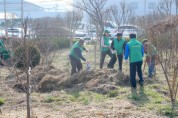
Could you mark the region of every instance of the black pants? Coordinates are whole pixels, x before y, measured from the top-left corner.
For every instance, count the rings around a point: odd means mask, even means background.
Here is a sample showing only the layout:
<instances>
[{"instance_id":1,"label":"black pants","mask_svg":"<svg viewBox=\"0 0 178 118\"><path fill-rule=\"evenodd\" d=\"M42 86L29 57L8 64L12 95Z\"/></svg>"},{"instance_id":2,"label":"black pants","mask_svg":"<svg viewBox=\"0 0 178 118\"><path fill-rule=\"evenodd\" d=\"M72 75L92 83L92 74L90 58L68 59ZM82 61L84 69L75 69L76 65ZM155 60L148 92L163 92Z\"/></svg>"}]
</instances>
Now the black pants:
<instances>
[{"instance_id":1,"label":"black pants","mask_svg":"<svg viewBox=\"0 0 178 118\"><path fill-rule=\"evenodd\" d=\"M122 71L122 64L123 58L123 54L121 54L117 55L117 58L116 55L117 54L113 54L111 59L109 63L109 68L114 68L114 64L115 64L118 57L119 70Z\"/></svg>"},{"instance_id":2,"label":"black pants","mask_svg":"<svg viewBox=\"0 0 178 118\"><path fill-rule=\"evenodd\" d=\"M112 52L111 54L110 50L106 51L101 52L100 63L100 69L104 68L103 67L104 62L106 55L110 55L108 56L112 57ZM109 67L109 64L108 65Z\"/></svg>"},{"instance_id":3,"label":"black pants","mask_svg":"<svg viewBox=\"0 0 178 118\"><path fill-rule=\"evenodd\" d=\"M0 53L0 65L3 66L3 63L1 61L3 58L3 56L1 52Z\"/></svg>"},{"instance_id":4,"label":"black pants","mask_svg":"<svg viewBox=\"0 0 178 118\"><path fill-rule=\"evenodd\" d=\"M139 83L143 82L144 81L142 77L142 70L141 69L142 65L142 61L138 61L140 62L136 62L130 63L130 78L131 86L134 88L136 88L136 70L139 77L140 81L139 79Z\"/></svg>"},{"instance_id":5,"label":"black pants","mask_svg":"<svg viewBox=\"0 0 178 118\"><path fill-rule=\"evenodd\" d=\"M72 67L71 74L72 75L74 73L78 72L83 68L82 65L81 60L80 60L73 58L75 57L69 56L70 58L70 62Z\"/></svg>"}]
</instances>

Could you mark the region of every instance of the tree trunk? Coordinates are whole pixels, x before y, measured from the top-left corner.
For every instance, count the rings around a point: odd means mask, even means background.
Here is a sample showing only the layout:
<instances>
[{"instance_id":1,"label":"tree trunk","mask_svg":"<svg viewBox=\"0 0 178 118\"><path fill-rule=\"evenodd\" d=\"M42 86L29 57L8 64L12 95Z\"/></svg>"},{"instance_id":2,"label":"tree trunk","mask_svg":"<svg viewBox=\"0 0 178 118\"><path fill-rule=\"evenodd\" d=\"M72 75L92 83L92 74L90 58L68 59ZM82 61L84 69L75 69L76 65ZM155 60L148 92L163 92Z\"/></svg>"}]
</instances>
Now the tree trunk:
<instances>
[{"instance_id":1,"label":"tree trunk","mask_svg":"<svg viewBox=\"0 0 178 118\"><path fill-rule=\"evenodd\" d=\"M27 108L27 118L30 118L31 114L30 116L30 84L28 71L26 72L27 78L27 89L26 94Z\"/></svg>"},{"instance_id":2,"label":"tree trunk","mask_svg":"<svg viewBox=\"0 0 178 118\"><path fill-rule=\"evenodd\" d=\"M175 99L171 99L171 104L172 102L171 108L172 106L171 111L171 116L169 117L173 118L174 117L175 105Z\"/></svg>"},{"instance_id":3,"label":"tree trunk","mask_svg":"<svg viewBox=\"0 0 178 118\"><path fill-rule=\"evenodd\" d=\"M96 41L94 43L94 52L95 50L94 55L95 58L94 63L95 67L94 67L96 71L96 60L97 56L96 58L97 52L96 54L97 48L97 38Z\"/></svg>"},{"instance_id":4,"label":"tree trunk","mask_svg":"<svg viewBox=\"0 0 178 118\"><path fill-rule=\"evenodd\" d=\"M70 37L69 41L70 39L70 50L72 48L73 44L73 37L74 36Z\"/></svg>"},{"instance_id":5,"label":"tree trunk","mask_svg":"<svg viewBox=\"0 0 178 118\"><path fill-rule=\"evenodd\" d=\"M24 49L25 53L25 57L27 58L23 58L27 60L23 60L23 62L25 66L25 71L26 75L27 79L26 77L27 81L27 85L26 96L27 110L27 118L30 118L31 114L30 113L31 109L30 111L30 72L29 68L30 70L29 63L29 55L28 57L29 53L28 55L29 50L28 50L26 41L27 27L27 18L24 23L24 36L22 37L24 42L23 43L24 47L25 51Z\"/></svg>"}]
</instances>

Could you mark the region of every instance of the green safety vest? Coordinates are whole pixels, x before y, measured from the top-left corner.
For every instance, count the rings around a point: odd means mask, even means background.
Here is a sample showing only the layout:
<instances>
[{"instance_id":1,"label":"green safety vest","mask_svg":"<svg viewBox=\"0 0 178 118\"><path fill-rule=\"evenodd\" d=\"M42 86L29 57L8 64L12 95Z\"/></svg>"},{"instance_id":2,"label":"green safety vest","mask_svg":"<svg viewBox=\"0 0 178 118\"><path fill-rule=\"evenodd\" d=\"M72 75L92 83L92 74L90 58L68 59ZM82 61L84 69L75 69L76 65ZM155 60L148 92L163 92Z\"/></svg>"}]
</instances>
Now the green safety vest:
<instances>
[{"instance_id":1,"label":"green safety vest","mask_svg":"<svg viewBox=\"0 0 178 118\"><path fill-rule=\"evenodd\" d=\"M104 45L109 46L110 46L110 42L109 44L110 38L109 37L103 36L104 41ZM101 50L102 52L110 50L108 49L110 48L103 47L101 47Z\"/></svg>"},{"instance_id":2,"label":"green safety vest","mask_svg":"<svg viewBox=\"0 0 178 118\"><path fill-rule=\"evenodd\" d=\"M5 48L4 44L1 39L0 40L0 53L2 53L5 49Z\"/></svg>"},{"instance_id":3,"label":"green safety vest","mask_svg":"<svg viewBox=\"0 0 178 118\"><path fill-rule=\"evenodd\" d=\"M80 57L75 53L74 49L77 48L78 48L82 51L83 51L83 47L80 46L78 40L72 47L70 51L70 55L74 57L76 59L80 59Z\"/></svg>"},{"instance_id":4,"label":"green safety vest","mask_svg":"<svg viewBox=\"0 0 178 118\"><path fill-rule=\"evenodd\" d=\"M137 40L134 38L132 39L130 39L132 40L128 42L128 45L130 50L129 57L130 63L142 61L142 43Z\"/></svg>"},{"instance_id":5,"label":"green safety vest","mask_svg":"<svg viewBox=\"0 0 178 118\"><path fill-rule=\"evenodd\" d=\"M2 53L3 59L6 60L10 58L12 54L10 50L4 50Z\"/></svg>"},{"instance_id":6,"label":"green safety vest","mask_svg":"<svg viewBox=\"0 0 178 118\"><path fill-rule=\"evenodd\" d=\"M5 60L10 58L11 54L10 50L6 50L5 47L5 46L1 39L0 40L0 52L3 58L4 60L5 58Z\"/></svg>"},{"instance_id":7,"label":"green safety vest","mask_svg":"<svg viewBox=\"0 0 178 118\"><path fill-rule=\"evenodd\" d=\"M116 51L117 49L117 54L123 54L123 47L125 40L123 39L118 40L116 37L114 40L114 47Z\"/></svg>"}]
</instances>

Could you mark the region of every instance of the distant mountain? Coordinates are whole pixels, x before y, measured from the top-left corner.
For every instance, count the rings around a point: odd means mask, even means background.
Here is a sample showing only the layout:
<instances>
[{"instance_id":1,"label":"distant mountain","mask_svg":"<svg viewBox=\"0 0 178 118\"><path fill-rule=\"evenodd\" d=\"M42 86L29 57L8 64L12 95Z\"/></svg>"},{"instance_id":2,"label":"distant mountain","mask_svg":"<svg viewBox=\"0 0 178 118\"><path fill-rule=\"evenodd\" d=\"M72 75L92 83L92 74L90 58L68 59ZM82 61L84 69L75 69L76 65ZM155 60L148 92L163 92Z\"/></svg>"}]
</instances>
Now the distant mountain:
<instances>
[{"instance_id":1,"label":"distant mountain","mask_svg":"<svg viewBox=\"0 0 178 118\"><path fill-rule=\"evenodd\" d=\"M9 12L19 12L21 9L21 0L6 0L6 11ZM42 11L42 8L40 6L33 4L29 2L24 1L23 5L24 3L24 11L26 12L41 11ZM4 0L0 0L0 12L4 12Z\"/></svg>"},{"instance_id":2,"label":"distant mountain","mask_svg":"<svg viewBox=\"0 0 178 118\"><path fill-rule=\"evenodd\" d=\"M58 16L60 15L61 17L65 17L64 16L66 12L49 12L51 11L47 12L44 10L45 9L35 4L28 2L24 1L23 5L24 11L23 9L24 13L24 18L28 16L30 18L35 18L50 17L54 17L58 15ZM10 13L14 14L18 17L20 18L21 16L21 0L6 0L6 13ZM0 13L4 13L4 0L0 0ZM4 19L3 16L4 16L3 14L1 18L0 16L0 19Z\"/></svg>"}]
</instances>

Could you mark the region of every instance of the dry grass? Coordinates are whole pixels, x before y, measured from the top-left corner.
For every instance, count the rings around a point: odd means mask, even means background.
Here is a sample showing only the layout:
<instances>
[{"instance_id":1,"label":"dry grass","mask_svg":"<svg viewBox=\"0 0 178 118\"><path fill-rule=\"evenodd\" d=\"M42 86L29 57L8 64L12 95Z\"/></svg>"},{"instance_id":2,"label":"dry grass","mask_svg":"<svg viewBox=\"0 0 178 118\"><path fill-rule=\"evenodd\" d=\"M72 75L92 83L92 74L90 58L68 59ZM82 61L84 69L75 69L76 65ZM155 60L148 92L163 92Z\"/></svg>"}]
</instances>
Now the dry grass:
<instances>
[{"instance_id":1,"label":"dry grass","mask_svg":"<svg viewBox=\"0 0 178 118\"><path fill-rule=\"evenodd\" d=\"M36 118L121 118L125 117L136 118L161 118L168 117L165 115L169 115L169 99L167 98L167 94L168 88L166 87L165 80L159 65L157 67L157 75L154 80L150 80L144 75L146 83L144 90L138 87L136 94L132 93L129 86L127 81L124 80L125 84L118 83L116 91L111 91L107 94L100 94L95 92L78 89L81 91L65 90L59 90L46 93L33 92L31 95L31 101L32 115ZM6 70L1 68L0 89L0 96L5 99L5 104L0 107L2 110L2 116L0 113L0 118L26 118L26 101L25 94L16 92L12 88L8 86L8 82L13 80L4 78L9 74ZM52 64L56 67L63 71L70 71L69 61L67 57L69 50L62 50L59 54L58 59ZM93 66L94 61L93 57L94 53L91 46L86 46L91 49L86 57L90 57L89 60ZM106 69L103 70L99 70L101 75L98 74L98 76L102 76L102 71L104 72L111 73L107 76L114 78L109 80L112 86L112 81L118 77L112 76L112 72L111 72ZM124 69L123 71L126 76L129 73L128 64L124 62ZM98 83L97 78L92 80L92 82L85 84L89 87L94 85L94 83ZM55 70L50 71L53 76L58 74ZM97 59L97 63L96 67L99 68L99 59ZM110 59L106 58L106 62ZM106 77L102 79L107 79ZM117 65L115 68L117 69Z\"/></svg>"}]
</instances>

